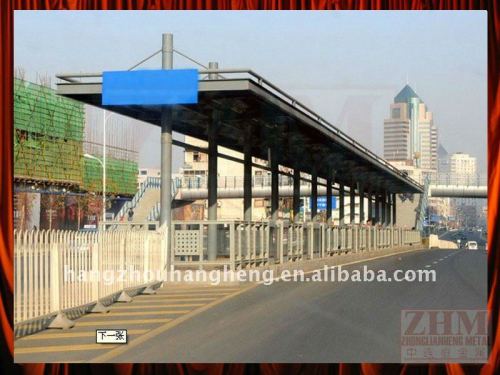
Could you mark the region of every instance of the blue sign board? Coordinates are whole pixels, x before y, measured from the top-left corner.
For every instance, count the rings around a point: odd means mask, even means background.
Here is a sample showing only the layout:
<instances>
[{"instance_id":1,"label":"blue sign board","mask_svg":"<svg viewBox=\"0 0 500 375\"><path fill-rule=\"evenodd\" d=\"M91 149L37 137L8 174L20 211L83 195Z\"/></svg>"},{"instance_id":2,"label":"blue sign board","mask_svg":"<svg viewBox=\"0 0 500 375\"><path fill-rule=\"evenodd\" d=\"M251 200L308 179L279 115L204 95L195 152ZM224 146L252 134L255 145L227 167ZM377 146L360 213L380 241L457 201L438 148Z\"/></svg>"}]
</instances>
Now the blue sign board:
<instances>
[{"instance_id":1,"label":"blue sign board","mask_svg":"<svg viewBox=\"0 0 500 375\"><path fill-rule=\"evenodd\" d=\"M440 215L432 214L431 213L430 222L440 222L442 219Z\"/></svg>"},{"instance_id":2,"label":"blue sign board","mask_svg":"<svg viewBox=\"0 0 500 375\"><path fill-rule=\"evenodd\" d=\"M195 69L180 69L178 70L151 70L129 71L112 71L103 73L102 94L102 105L152 105L193 104L198 102L198 71Z\"/></svg>"},{"instance_id":3,"label":"blue sign board","mask_svg":"<svg viewBox=\"0 0 500 375\"><path fill-rule=\"evenodd\" d=\"M321 196L317 198L317 207L318 211L326 211L327 207L327 197L325 196ZM332 196L332 209L336 209L336 197ZM312 200L310 200L310 207L312 210Z\"/></svg>"}]
</instances>

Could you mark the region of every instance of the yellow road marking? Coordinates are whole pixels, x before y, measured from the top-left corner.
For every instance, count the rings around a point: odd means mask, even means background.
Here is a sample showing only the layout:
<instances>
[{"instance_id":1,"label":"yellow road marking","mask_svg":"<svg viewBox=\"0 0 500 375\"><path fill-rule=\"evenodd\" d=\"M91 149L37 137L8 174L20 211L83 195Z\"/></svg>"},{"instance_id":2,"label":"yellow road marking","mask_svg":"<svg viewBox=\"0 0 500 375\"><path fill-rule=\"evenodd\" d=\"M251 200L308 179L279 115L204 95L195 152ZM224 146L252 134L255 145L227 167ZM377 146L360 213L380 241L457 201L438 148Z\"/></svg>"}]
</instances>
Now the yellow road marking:
<instances>
[{"instance_id":1,"label":"yellow road marking","mask_svg":"<svg viewBox=\"0 0 500 375\"><path fill-rule=\"evenodd\" d=\"M184 314L189 312L192 310L153 310L135 311L115 312L112 310L109 315L112 317L117 316L131 316L150 315L171 314Z\"/></svg>"},{"instance_id":2,"label":"yellow road marking","mask_svg":"<svg viewBox=\"0 0 500 375\"><path fill-rule=\"evenodd\" d=\"M81 345L67 345L47 346L41 347L19 348L15 349L15 355L22 354L29 354L51 352L57 352L76 351L99 350L105 350L114 348L118 345L100 344L83 344Z\"/></svg>"},{"instance_id":3,"label":"yellow road marking","mask_svg":"<svg viewBox=\"0 0 500 375\"><path fill-rule=\"evenodd\" d=\"M37 340L54 339L63 338L86 337L96 337L96 330L91 331L77 332L69 332L51 333L35 335L30 335L22 338L21 341L28 340ZM127 334L131 335L147 333L148 329L134 329L132 330L127 330Z\"/></svg>"},{"instance_id":4,"label":"yellow road marking","mask_svg":"<svg viewBox=\"0 0 500 375\"><path fill-rule=\"evenodd\" d=\"M76 327L87 326L98 326L103 329L111 325L125 325L123 326L130 325L144 324L153 323L165 323L170 321L173 319L165 318L154 318L152 319L148 319L126 320L108 320L92 321L88 321L76 322Z\"/></svg>"},{"instance_id":5,"label":"yellow road marking","mask_svg":"<svg viewBox=\"0 0 500 375\"><path fill-rule=\"evenodd\" d=\"M225 289L221 290L217 289L174 289L164 288L160 288L155 290L160 293L231 293L236 291L240 289L241 288L233 289Z\"/></svg>"},{"instance_id":6,"label":"yellow road marking","mask_svg":"<svg viewBox=\"0 0 500 375\"><path fill-rule=\"evenodd\" d=\"M190 301L188 302L195 301L210 301L218 298L205 297L207 298L204 298L173 298L165 298L159 297L161 298L147 297L149 298L144 298L138 299L133 301L133 303L153 302L164 303L168 301L169 302L177 302Z\"/></svg>"},{"instance_id":7,"label":"yellow road marking","mask_svg":"<svg viewBox=\"0 0 500 375\"><path fill-rule=\"evenodd\" d=\"M111 359L116 357L131 348L143 343L164 332L205 311L225 301L241 294L249 290L258 286L260 284L252 284L249 286L241 289L237 292L216 300L198 309L193 310L189 313L151 330L143 335L130 342L126 349L118 347L106 353L100 355L92 359L91 362L112 362Z\"/></svg>"},{"instance_id":8,"label":"yellow road marking","mask_svg":"<svg viewBox=\"0 0 500 375\"><path fill-rule=\"evenodd\" d=\"M161 302L163 303L155 304L154 305L155 308L170 307L199 307L204 305L206 303L199 303L173 304ZM113 306L111 311L125 310L134 309L145 309L145 306L137 306L134 304L130 305L127 305Z\"/></svg>"},{"instance_id":9,"label":"yellow road marking","mask_svg":"<svg viewBox=\"0 0 500 375\"><path fill-rule=\"evenodd\" d=\"M164 287L156 289L157 291L178 292L189 292L193 291L206 292L204 291L211 292L232 292L237 291L242 288L240 287L227 288L205 287L201 288L195 287L181 287L183 288L170 287L166 286L168 287Z\"/></svg>"},{"instance_id":10,"label":"yellow road marking","mask_svg":"<svg viewBox=\"0 0 500 375\"><path fill-rule=\"evenodd\" d=\"M175 298L183 297L187 297L185 298L192 297L207 297L224 296L232 293L204 293L194 292L192 293L158 293L154 296L169 297L177 297Z\"/></svg>"}]
</instances>

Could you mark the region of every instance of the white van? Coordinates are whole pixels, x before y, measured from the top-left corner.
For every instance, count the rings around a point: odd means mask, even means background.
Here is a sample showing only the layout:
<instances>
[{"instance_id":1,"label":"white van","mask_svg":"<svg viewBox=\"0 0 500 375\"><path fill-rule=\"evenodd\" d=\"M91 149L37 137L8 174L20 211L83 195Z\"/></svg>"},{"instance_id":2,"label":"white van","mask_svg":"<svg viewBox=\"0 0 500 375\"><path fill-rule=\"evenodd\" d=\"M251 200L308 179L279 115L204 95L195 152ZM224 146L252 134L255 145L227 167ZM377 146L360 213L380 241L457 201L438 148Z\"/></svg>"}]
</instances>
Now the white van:
<instances>
[{"instance_id":1,"label":"white van","mask_svg":"<svg viewBox=\"0 0 500 375\"><path fill-rule=\"evenodd\" d=\"M466 244L466 249L471 250L478 250L478 246L476 241L468 241Z\"/></svg>"}]
</instances>

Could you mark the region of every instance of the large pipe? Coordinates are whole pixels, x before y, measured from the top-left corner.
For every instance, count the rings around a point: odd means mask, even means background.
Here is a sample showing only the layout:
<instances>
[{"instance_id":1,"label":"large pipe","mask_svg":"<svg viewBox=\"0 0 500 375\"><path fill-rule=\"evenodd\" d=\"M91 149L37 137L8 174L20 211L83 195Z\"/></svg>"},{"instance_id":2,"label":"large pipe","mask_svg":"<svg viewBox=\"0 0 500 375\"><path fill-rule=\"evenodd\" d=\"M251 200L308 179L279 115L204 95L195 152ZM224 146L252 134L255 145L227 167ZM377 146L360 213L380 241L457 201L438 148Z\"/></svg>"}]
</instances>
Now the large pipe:
<instances>
[{"instance_id":1,"label":"large pipe","mask_svg":"<svg viewBox=\"0 0 500 375\"><path fill-rule=\"evenodd\" d=\"M431 197L450 197L473 198L487 198L487 186L458 186L436 185L430 185L428 195Z\"/></svg>"},{"instance_id":2,"label":"large pipe","mask_svg":"<svg viewBox=\"0 0 500 375\"><path fill-rule=\"evenodd\" d=\"M200 200L208 198L208 188L179 188L176 195L176 199L181 200ZM226 188L221 187L217 189L217 199L240 199L244 197L244 187ZM252 186L252 198L271 198L271 186ZM297 212L300 212L300 197L311 196L312 191L311 186L298 186L301 188L296 190L298 192L297 197ZM287 186L279 186L279 197L294 197L294 187L286 185ZM322 186L318 186L318 196L326 196L326 187ZM333 196L339 196L338 192L334 190L332 193Z\"/></svg>"}]
</instances>

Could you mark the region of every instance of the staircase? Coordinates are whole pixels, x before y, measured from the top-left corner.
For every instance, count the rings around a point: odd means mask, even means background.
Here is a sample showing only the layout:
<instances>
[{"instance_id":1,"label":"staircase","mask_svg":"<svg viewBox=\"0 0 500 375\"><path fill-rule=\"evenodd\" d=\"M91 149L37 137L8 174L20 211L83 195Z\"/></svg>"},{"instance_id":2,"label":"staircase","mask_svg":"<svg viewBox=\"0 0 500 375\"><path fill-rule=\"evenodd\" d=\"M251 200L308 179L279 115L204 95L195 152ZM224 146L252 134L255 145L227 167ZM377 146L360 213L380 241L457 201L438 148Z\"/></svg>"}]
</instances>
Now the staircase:
<instances>
[{"instance_id":1,"label":"staircase","mask_svg":"<svg viewBox=\"0 0 500 375\"><path fill-rule=\"evenodd\" d=\"M429 176L426 176L424 180L424 191L421 197L418 209L417 216L416 225L416 229L420 231L421 232L423 232L423 225L428 205L428 199L430 180Z\"/></svg>"},{"instance_id":2,"label":"staircase","mask_svg":"<svg viewBox=\"0 0 500 375\"><path fill-rule=\"evenodd\" d=\"M133 208L134 214L132 218L132 222L143 222L148 221L148 216L150 212L160 200L160 189L152 188L148 188L144 193L141 198L137 203L134 210Z\"/></svg>"},{"instance_id":3,"label":"staircase","mask_svg":"<svg viewBox=\"0 0 500 375\"><path fill-rule=\"evenodd\" d=\"M134 213L132 218L132 222L136 222L157 221L159 218L161 194L161 177L148 177L131 201L124 204L124 205L115 217L116 221L128 221L128 211L131 207ZM175 178L172 182L172 200L174 200L179 183Z\"/></svg>"},{"instance_id":4,"label":"staircase","mask_svg":"<svg viewBox=\"0 0 500 375\"><path fill-rule=\"evenodd\" d=\"M151 210L160 199L161 178L157 177L148 177L145 182L141 184L139 190L132 199L131 201L125 203L115 217L115 221L128 221L128 212L131 207L134 212L132 219L133 222L142 222L146 221L148 215Z\"/></svg>"}]
</instances>

